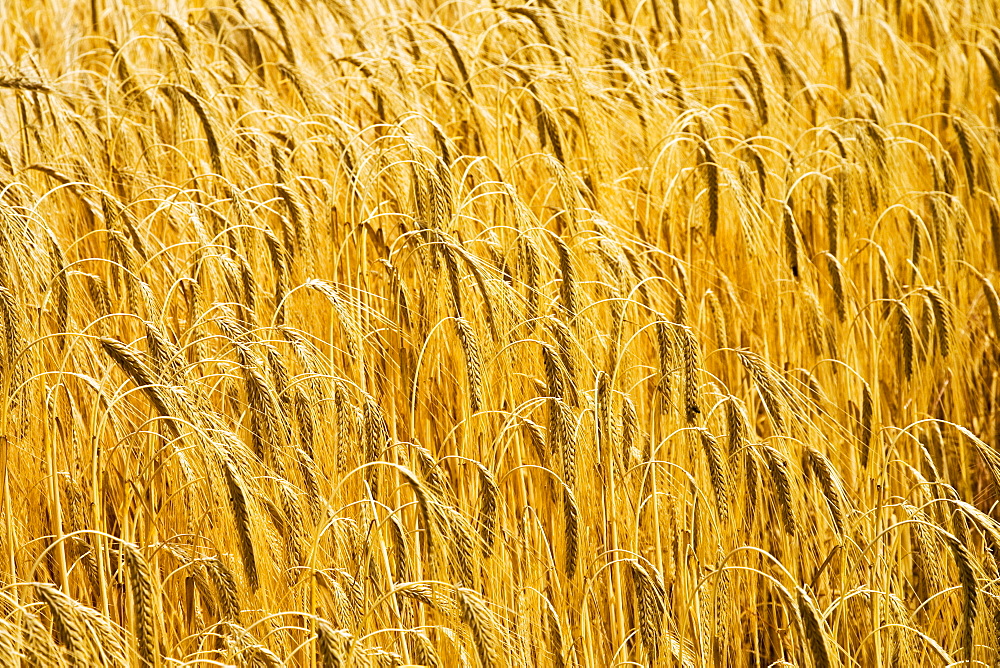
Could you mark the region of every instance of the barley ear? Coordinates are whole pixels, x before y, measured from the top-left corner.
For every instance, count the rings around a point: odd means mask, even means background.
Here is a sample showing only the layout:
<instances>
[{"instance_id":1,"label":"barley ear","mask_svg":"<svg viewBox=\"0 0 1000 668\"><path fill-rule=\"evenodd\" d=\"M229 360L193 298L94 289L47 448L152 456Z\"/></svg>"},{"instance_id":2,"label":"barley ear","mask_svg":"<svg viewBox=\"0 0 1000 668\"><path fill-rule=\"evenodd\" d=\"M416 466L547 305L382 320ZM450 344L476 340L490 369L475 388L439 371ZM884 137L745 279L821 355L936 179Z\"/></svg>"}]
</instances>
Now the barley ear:
<instances>
[{"instance_id":1,"label":"barley ear","mask_svg":"<svg viewBox=\"0 0 1000 668\"><path fill-rule=\"evenodd\" d=\"M739 350L737 353L742 364L750 376L755 386L767 412L771 419L777 432L781 433L785 431L784 411L777 384L770 369L758 354L746 350Z\"/></svg>"},{"instance_id":2,"label":"barley ear","mask_svg":"<svg viewBox=\"0 0 1000 668\"><path fill-rule=\"evenodd\" d=\"M628 563L636 596L639 633L644 645L648 662L651 666L658 658L660 654L666 608L664 584L652 564L644 564L636 559L629 559Z\"/></svg>"},{"instance_id":3,"label":"barley ear","mask_svg":"<svg viewBox=\"0 0 1000 668\"><path fill-rule=\"evenodd\" d=\"M715 237L718 229L719 217L719 191L720 187L719 178L719 168L714 154L707 141L702 140L703 163L707 193L708 205L709 235Z\"/></svg>"},{"instance_id":4,"label":"barley ear","mask_svg":"<svg viewBox=\"0 0 1000 668\"><path fill-rule=\"evenodd\" d=\"M243 567L248 582L255 591L259 585L253 536L251 532L250 519L251 515L247 501L247 495L240 475L228 456L224 456L222 468L229 497L230 505L236 527Z\"/></svg>"},{"instance_id":5,"label":"barley ear","mask_svg":"<svg viewBox=\"0 0 1000 668\"><path fill-rule=\"evenodd\" d=\"M850 47L845 24L843 17L839 12L834 11L833 16L840 40L841 49L844 68L844 84L845 90L850 90L852 86L852 69Z\"/></svg>"},{"instance_id":6,"label":"barley ear","mask_svg":"<svg viewBox=\"0 0 1000 668\"><path fill-rule=\"evenodd\" d=\"M799 278L799 258L798 237L796 231L796 224L790 198L784 202L782 208L783 213L782 218L786 252L790 269L793 277Z\"/></svg>"},{"instance_id":7,"label":"barley ear","mask_svg":"<svg viewBox=\"0 0 1000 668\"><path fill-rule=\"evenodd\" d=\"M481 667L488 668L500 665L497 650L496 628L492 613L478 593L470 589L459 587L456 592L461 612L462 621L469 626L480 661Z\"/></svg>"},{"instance_id":8,"label":"barley ear","mask_svg":"<svg viewBox=\"0 0 1000 668\"><path fill-rule=\"evenodd\" d=\"M797 532L797 522L794 504L791 475L789 471L787 458L778 450L770 446L763 446L763 450L772 481L775 487L784 528L788 536L795 536Z\"/></svg>"},{"instance_id":9,"label":"barley ear","mask_svg":"<svg viewBox=\"0 0 1000 668\"><path fill-rule=\"evenodd\" d=\"M684 386L685 417L688 424L692 425L697 417L701 412L698 399L698 350L696 341L690 329L683 328L678 331L681 344L681 350L683 358Z\"/></svg>"},{"instance_id":10,"label":"barley ear","mask_svg":"<svg viewBox=\"0 0 1000 668\"><path fill-rule=\"evenodd\" d=\"M973 637L979 602L979 586L974 567L974 559L966 546L958 539L950 534L944 534L945 541L950 548L956 564L963 593L962 604L962 637L968 660L971 666L973 655Z\"/></svg>"},{"instance_id":11,"label":"barley ear","mask_svg":"<svg viewBox=\"0 0 1000 668\"><path fill-rule=\"evenodd\" d=\"M158 665L159 654L157 644L155 628L155 615L153 605L154 587L148 564L136 546L123 544L123 554L129 575L130 587L135 623L135 631L138 653L143 665L150 666Z\"/></svg>"},{"instance_id":12,"label":"barley ear","mask_svg":"<svg viewBox=\"0 0 1000 668\"><path fill-rule=\"evenodd\" d=\"M563 493L565 552L565 565L567 578L574 578L579 554L580 533L580 525L579 508L570 487L564 486Z\"/></svg>"},{"instance_id":13,"label":"barley ear","mask_svg":"<svg viewBox=\"0 0 1000 668\"><path fill-rule=\"evenodd\" d=\"M862 468L867 468L872 440L873 435L872 428L873 410L874 406L872 393L867 382L865 382L863 388L859 438L861 449L861 462Z\"/></svg>"},{"instance_id":14,"label":"barley ear","mask_svg":"<svg viewBox=\"0 0 1000 668\"><path fill-rule=\"evenodd\" d=\"M914 340L914 324L909 310L903 302L897 302L898 312L898 322L900 342L900 358L903 375L907 381L911 380L914 372L915 351Z\"/></svg>"},{"instance_id":15,"label":"barley ear","mask_svg":"<svg viewBox=\"0 0 1000 668\"><path fill-rule=\"evenodd\" d=\"M478 340L474 331L468 321L461 317L456 317L454 321L457 333L465 358L469 392L470 406L472 413L478 413L482 408L482 373Z\"/></svg>"},{"instance_id":16,"label":"barley ear","mask_svg":"<svg viewBox=\"0 0 1000 668\"><path fill-rule=\"evenodd\" d=\"M824 620L812 596L803 587L795 587L798 595L798 611L803 624L804 630L812 655L815 668L831 668L830 654Z\"/></svg>"},{"instance_id":17,"label":"barley ear","mask_svg":"<svg viewBox=\"0 0 1000 668\"><path fill-rule=\"evenodd\" d=\"M731 495L731 487L726 459L715 437L705 429L699 430L702 445L709 467L710 476L716 500L719 515L722 520L727 520L729 515L729 499Z\"/></svg>"},{"instance_id":18,"label":"barley ear","mask_svg":"<svg viewBox=\"0 0 1000 668\"><path fill-rule=\"evenodd\" d=\"M813 472L820 484L821 489L830 511L835 530L840 536L844 536L845 520L843 508L844 500L839 479L831 462L827 457L814 448L807 447L807 459Z\"/></svg>"},{"instance_id":19,"label":"barley ear","mask_svg":"<svg viewBox=\"0 0 1000 668\"><path fill-rule=\"evenodd\" d=\"M484 547L484 556L489 557L493 550L496 538L497 504L498 506L499 489L492 473L486 466L480 466L479 522L480 532Z\"/></svg>"}]
</instances>

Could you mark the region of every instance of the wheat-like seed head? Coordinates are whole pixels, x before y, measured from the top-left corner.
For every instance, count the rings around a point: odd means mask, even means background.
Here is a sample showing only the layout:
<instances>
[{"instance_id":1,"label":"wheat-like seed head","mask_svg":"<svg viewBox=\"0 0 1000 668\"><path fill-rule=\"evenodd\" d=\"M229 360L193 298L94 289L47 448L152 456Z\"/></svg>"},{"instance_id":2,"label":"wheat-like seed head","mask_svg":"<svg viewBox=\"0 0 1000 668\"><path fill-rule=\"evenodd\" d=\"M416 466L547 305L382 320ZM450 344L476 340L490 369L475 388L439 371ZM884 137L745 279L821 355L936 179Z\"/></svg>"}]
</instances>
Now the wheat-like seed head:
<instances>
[{"instance_id":1,"label":"wheat-like seed head","mask_svg":"<svg viewBox=\"0 0 1000 668\"><path fill-rule=\"evenodd\" d=\"M785 431L784 410L778 387L771 371L760 356L750 351L737 351L740 361L750 376L777 431L781 432Z\"/></svg>"},{"instance_id":2,"label":"wheat-like seed head","mask_svg":"<svg viewBox=\"0 0 1000 668\"><path fill-rule=\"evenodd\" d=\"M340 668L350 652L353 639L347 631L334 629L326 619L317 618L315 622L316 632L316 659L318 664L324 668Z\"/></svg>"},{"instance_id":3,"label":"wheat-like seed head","mask_svg":"<svg viewBox=\"0 0 1000 668\"><path fill-rule=\"evenodd\" d=\"M710 474L720 519L727 520L729 515L729 499L732 493L727 463L721 448L714 436L705 429L699 430L702 447L708 462Z\"/></svg>"},{"instance_id":4,"label":"wheat-like seed head","mask_svg":"<svg viewBox=\"0 0 1000 668\"><path fill-rule=\"evenodd\" d=\"M836 181L831 180L826 183L825 194L828 251L835 259L838 255L840 232L840 207L839 186Z\"/></svg>"},{"instance_id":5,"label":"wheat-like seed head","mask_svg":"<svg viewBox=\"0 0 1000 668\"><path fill-rule=\"evenodd\" d=\"M955 561L963 593L962 604L962 642L969 662L972 663L974 644L974 633L979 603L979 591L973 557L963 542L954 536L948 534L944 534L945 541L949 548Z\"/></svg>"},{"instance_id":6,"label":"wheat-like seed head","mask_svg":"<svg viewBox=\"0 0 1000 668\"><path fill-rule=\"evenodd\" d=\"M688 425L693 424L697 415L701 413L700 407L697 375L698 371L698 351L694 336L689 329L679 329L678 333L683 361L685 415Z\"/></svg>"},{"instance_id":7,"label":"wheat-like seed head","mask_svg":"<svg viewBox=\"0 0 1000 668\"><path fill-rule=\"evenodd\" d=\"M792 202L789 197L783 204L782 209L782 221L785 245L789 268L793 277L799 278L799 248L798 235L796 229L796 221Z\"/></svg>"},{"instance_id":8,"label":"wheat-like seed head","mask_svg":"<svg viewBox=\"0 0 1000 668\"><path fill-rule=\"evenodd\" d=\"M563 501L565 552L565 566L567 578L572 579L576 572L579 555L580 543L580 512L574 495L570 487L566 486L563 490Z\"/></svg>"},{"instance_id":9,"label":"wheat-like seed head","mask_svg":"<svg viewBox=\"0 0 1000 668\"><path fill-rule=\"evenodd\" d=\"M951 342L953 334L953 317L950 305L936 288L928 287L925 294L929 298L932 308L935 322L938 348L942 357L947 358L951 349Z\"/></svg>"},{"instance_id":10,"label":"wheat-like seed head","mask_svg":"<svg viewBox=\"0 0 1000 668\"><path fill-rule=\"evenodd\" d=\"M480 470L479 517L480 534L484 545L485 555L489 556L492 552L496 539L496 535L499 489L495 478L487 467L481 465Z\"/></svg>"},{"instance_id":11,"label":"wheat-like seed head","mask_svg":"<svg viewBox=\"0 0 1000 668\"><path fill-rule=\"evenodd\" d=\"M795 508L791 474L788 467L788 460L780 451L770 446L763 446L762 451L775 489L784 529L788 535L795 536L798 531L798 523Z\"/></svg>"},{"instance_id":12,"label":"wheat-like seed head","mask_svg":"<svg viewBox=\"0 0 1000 668\"><path fill-rule=\"evenodd\" d=\"M35 592L39 599L47 605L52 621L52 627L53 633L58 642L65 647L67 655L73 665L87 665L96 659L90 644L87 640L84 624L77 611L78 604L57 589L47 585L36 585Z\"/></svg>"},{"instance_id":13,"label":"wheat-like seed head","mask_svg":"<svg viewBox=\"0 0 1000 668\"><path fill-rule=\"evenodd\" d=\"M637 601L639 630L646 651L647 659L651 664L660 656L663 628L663 621L666 609L666 605L664 588L660 577L651 564L643 564L638 560L632 559L627 562L629 566Z\"/></svg>"},{"instance_id":14,"label":"wheat-like seed head","mask_svg":"<svg viewBox=\"0 0 1000 668\"><path fill-rule=\"evenodd\" d=\"M902 367L903 375L907 381L911 380L914 372L915 353L914 338L914 324L909 310L903 302L897 303L898 317L898 327L900 346L900 358Z\"/></svg>"},{"instance_id":15,"label":"wheat-like seed head","mask_svg":"<svg viewBox=\"0 0 1000 668\"><path fill-rule=\"evenodd\" d=\"M749 73L752 84L751 88L760 123L763 126L768 125L769 119L768 106L761 71L755 59L748 53L741 54Z\"/></svg>"},{"instance_id":16,"label":"wheat-like seed head","mask_svg":"<svg viewBox=\"0 0 1000 668\"><path fill-rule=\"evenodd\" d=\"M832 463L824 454L813 448L807 448L807 460L820 485L823 495L827 502L835 528L838 534L843 536L845 528L844 503L840 482Z\"/></svg>"},{"instance_id":17,"label":"wheat-like seed head","mask_svg":"<svg viewBox=\"0 0 1000 668\"><path fill-rule=\"evenodd\" d=\"M833 291L836 312L839 321L843 323L846 319L846 302L843 267L833 254L827 254L827 265Z\"/></svg>"},{"instance_id":18,"label":"wheat-like seed head","mask_svg":"<svg viewBox=\"0 0 1000 668\"><path fill-rule=\"evenodd\" d=\"M251 512L248 506L247 495L242 478L230 458L223 454L222 471L229 497L231 510L238 535L244 573L251 588L256 589L259 585L259 580L254 542L250 522Z\"/></svg>"},{"instance_id":19,"label":"wheat-like seed head","mask_svg":"<svg viewBox=\"0 0 1000 668\"><path fill-rule=\"evenodd\" d=\"M124 543L122 552L129 575L129 579L132 603L134 609L135 631L138 654L143 665L152 666L158 665L156 618L153 603L154 586L149 566L137 547Z\"/></svg>"},{"instance_id":20,"label":"wheat-like seed head","mask_svg":"<svg viewBox=\"0 0 1000 668\"><path fill-rule=\"evenodd\" d=\"M456 592L463 622L469 626L481 665L485 668L500 665L497 646L495 622L492 613L479 595L471 589L459 587Z\"/></svg>"},{"instance_id":21,"label":"wheat-like seed head","mask_svg":"<svg viewBox=\"0 0 1000 668\"><path fill-rule=\"evenodd\" d=\"M18 304L12 292L6 287L0 285L0 314L3 318L4 365L4 369L13 369L15 362L15 358L21 347L21 327Z\"/></svg>"},{"instance_id":22,"label":"wheat-like seed head","mask_svg":"<svg viewBox=\"0 0 1000 668\"><path fill-rule=\"evenodd\" d=\"M482 372L478 340L474 331L468 321L461 317L457 317L454 321L457 334L465 356L470 402L470 406L473 413L479 412L482 408Z\"/></svg>"},{"instance_id":23,"label":"wheat-like seed head","mask_svg":"<svg viewBox=\"0 0 1000 668\"><path fill-rule=\"evenodd\" d=\"M814 665L818 668L827 668L831 667L830 650L828 644L824 621L812 596L803 587L797 587L796 592L798 596L798 610L803 623L804 630L812 654Z\"/></svg>"}]
</instances>

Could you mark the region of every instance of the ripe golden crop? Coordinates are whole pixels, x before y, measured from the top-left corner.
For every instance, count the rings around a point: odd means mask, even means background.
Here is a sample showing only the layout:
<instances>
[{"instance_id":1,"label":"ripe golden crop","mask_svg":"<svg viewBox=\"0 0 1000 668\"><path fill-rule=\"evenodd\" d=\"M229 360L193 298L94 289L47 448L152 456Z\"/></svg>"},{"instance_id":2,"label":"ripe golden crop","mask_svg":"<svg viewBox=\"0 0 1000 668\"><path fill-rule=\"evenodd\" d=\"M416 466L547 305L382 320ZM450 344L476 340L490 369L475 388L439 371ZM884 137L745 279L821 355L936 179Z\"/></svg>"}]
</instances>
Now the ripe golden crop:
<instances>
[{"instance_id":1,"label":"ripe golden crop","mask_svg":"<svg viewBox=\"0 0 1000 668\"><path fill-rule=\"evenodd\" d=\"M1000 32L996 3L947 0L876 2L765 0L532 0L526 4L373 0L7 1L0 15L0 666L740 666L973 666L999 663L1000 297Z\"/></svg>"}]
</instances>

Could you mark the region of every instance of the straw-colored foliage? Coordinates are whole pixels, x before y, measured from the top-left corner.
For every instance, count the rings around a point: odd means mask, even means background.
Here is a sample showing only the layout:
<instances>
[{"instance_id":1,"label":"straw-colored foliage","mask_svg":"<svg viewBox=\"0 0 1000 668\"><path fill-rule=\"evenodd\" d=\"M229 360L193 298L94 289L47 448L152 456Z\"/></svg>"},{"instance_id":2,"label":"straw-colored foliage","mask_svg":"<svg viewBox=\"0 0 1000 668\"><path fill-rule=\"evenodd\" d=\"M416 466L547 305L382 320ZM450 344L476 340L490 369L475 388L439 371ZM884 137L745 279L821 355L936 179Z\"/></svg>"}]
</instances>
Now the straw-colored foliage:
<instances>
[{"instance_id":1,"label":"straw-colored foliage","mask_svg":"<svg viewBox=\"0 0 1000 668\"><path fill-rule=\"evenodd\" d=\"M402 0L5 0L0 12L0 666L816 666L997 666L1000 616L998 495L1000 419L1000 13L990 0L538 0L510 2Z\"/></svg>"}]
</instances>

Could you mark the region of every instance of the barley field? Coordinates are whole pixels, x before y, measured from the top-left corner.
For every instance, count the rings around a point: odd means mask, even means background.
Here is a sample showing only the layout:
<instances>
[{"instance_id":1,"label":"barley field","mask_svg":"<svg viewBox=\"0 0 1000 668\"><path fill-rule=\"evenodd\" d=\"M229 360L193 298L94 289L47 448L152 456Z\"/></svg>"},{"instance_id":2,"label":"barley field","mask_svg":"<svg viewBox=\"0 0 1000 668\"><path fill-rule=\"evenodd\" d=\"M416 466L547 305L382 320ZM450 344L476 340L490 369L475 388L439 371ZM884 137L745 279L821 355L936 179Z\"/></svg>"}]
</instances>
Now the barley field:
<instances>
[{"instance_id":1,"label":"barley field","mask_svg":"<svg viewBox=\"0 0 1000 668\"><path fill-rule=\"evenodd\" d=\"M0 16L0 666L210 666L825 667L1000 666L1000 79L1000 9L990 0L460 0L6 0Z\"/></svg>"}]
</instances>

